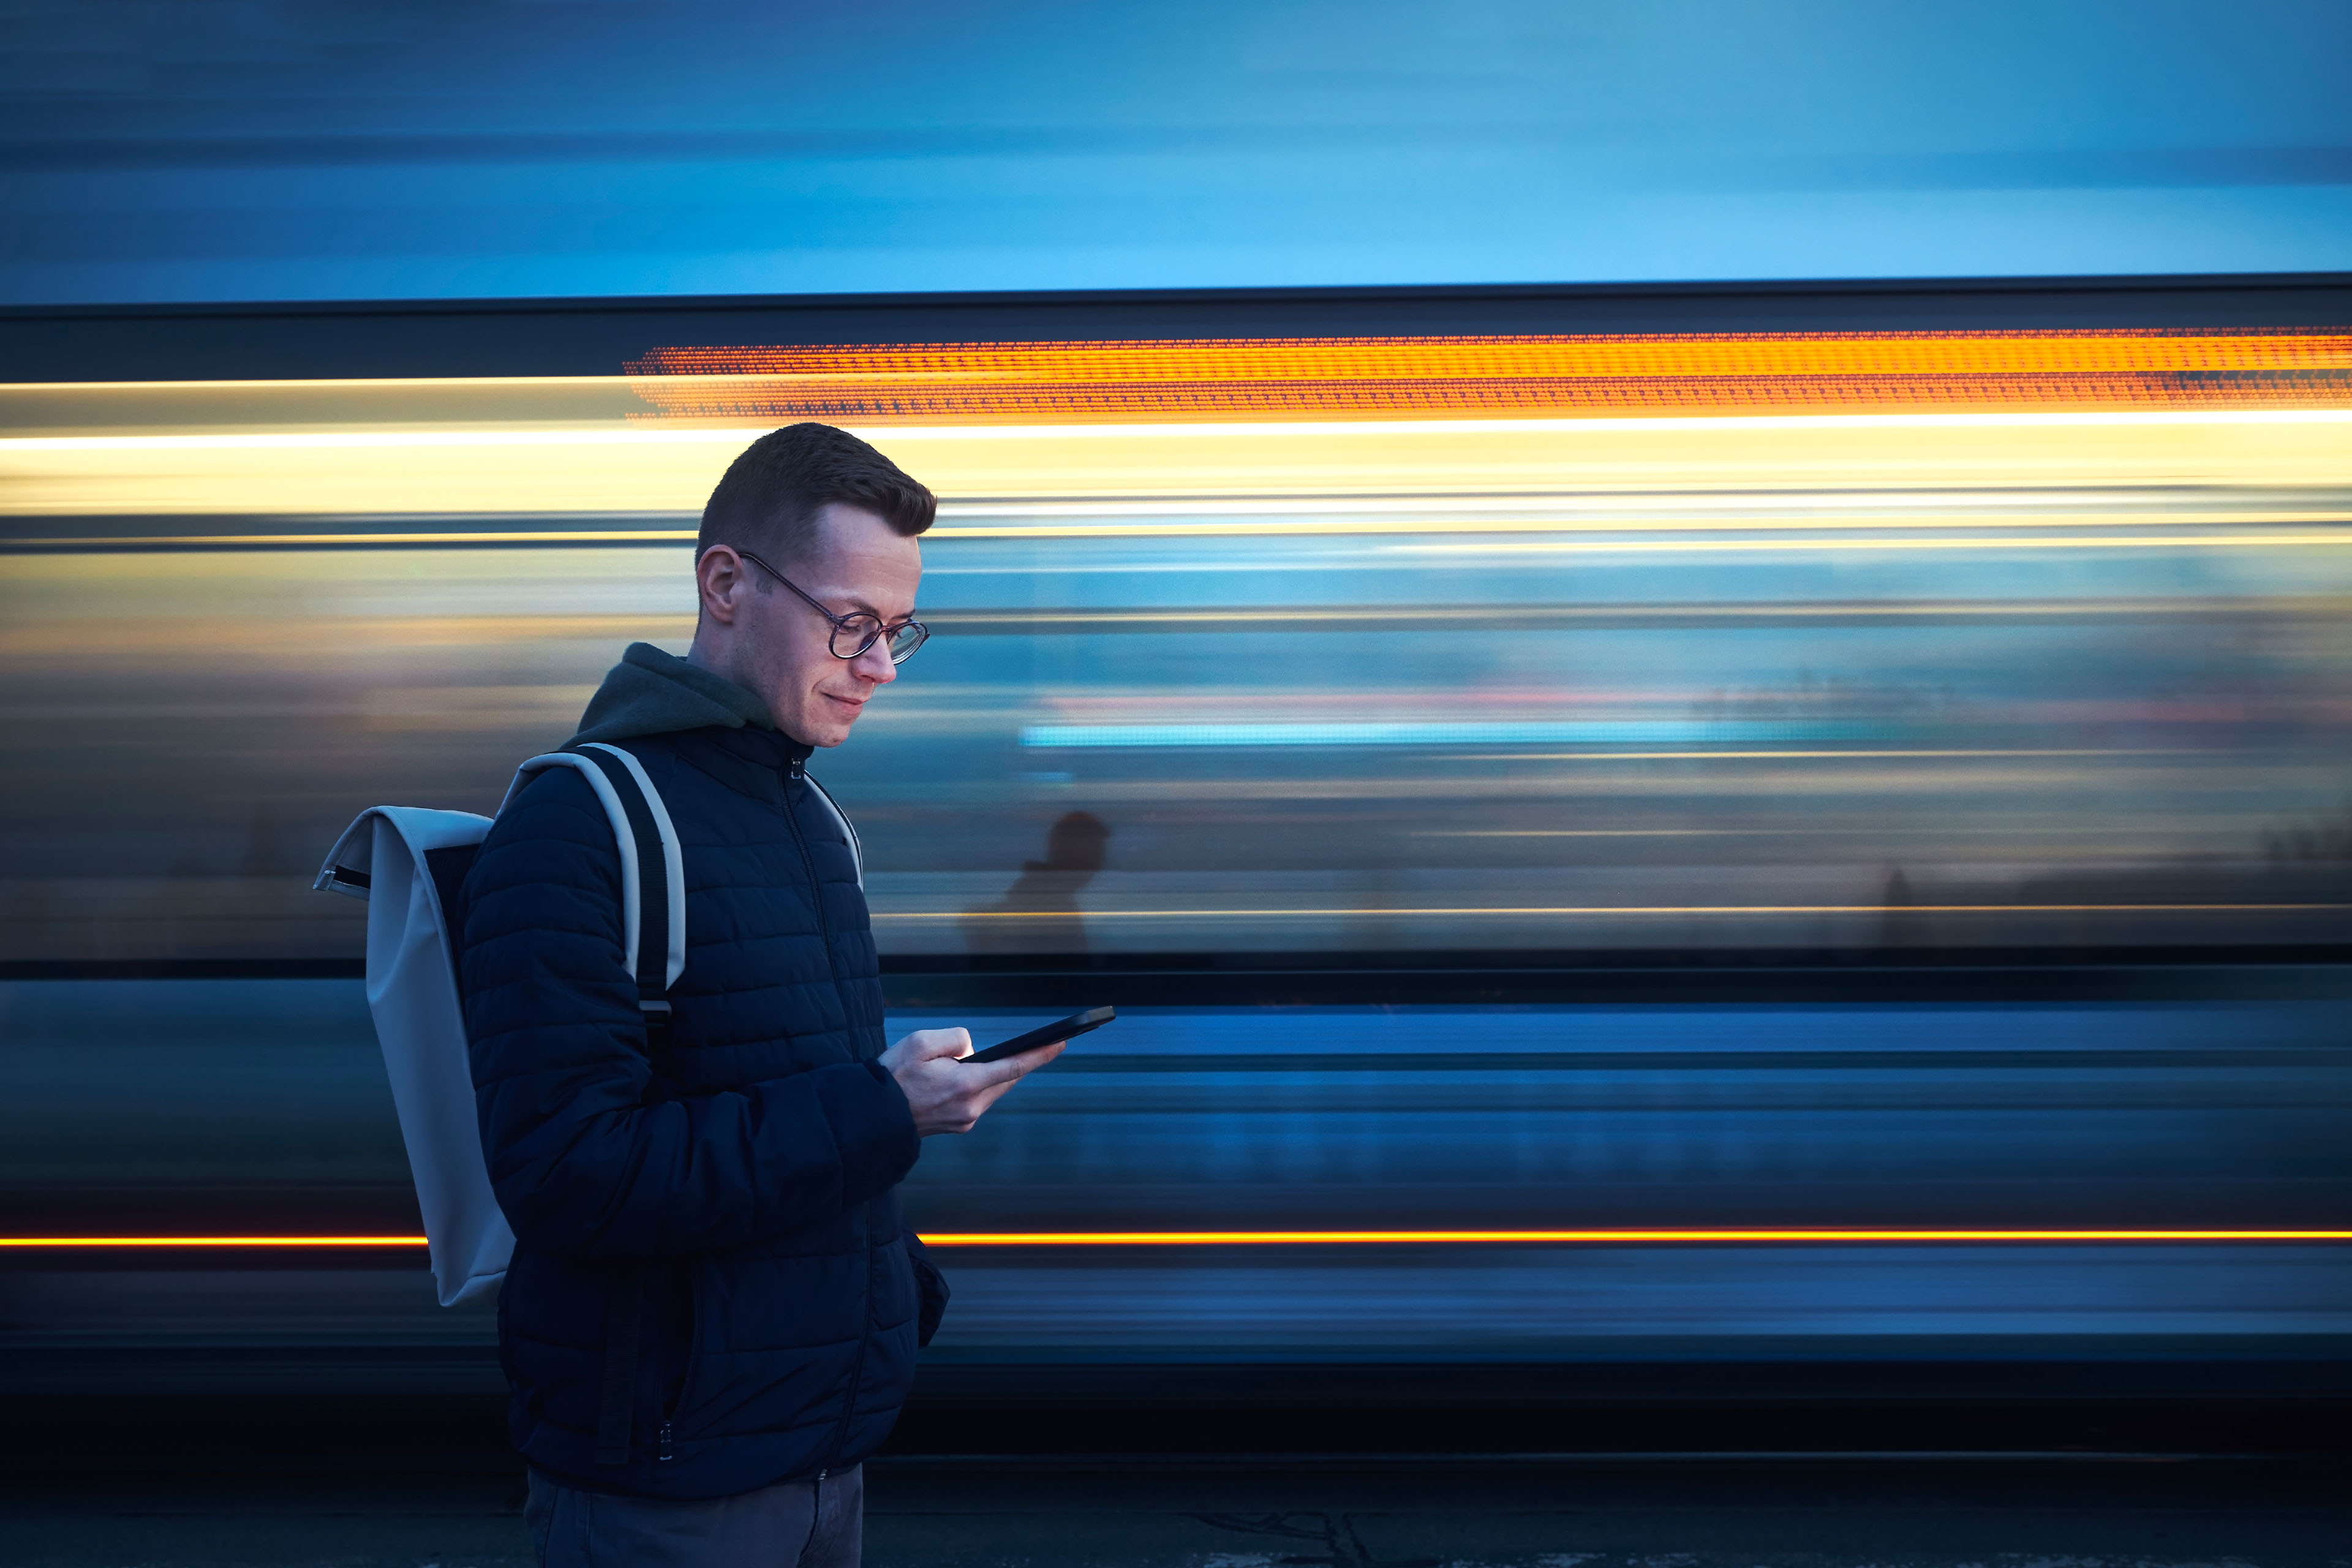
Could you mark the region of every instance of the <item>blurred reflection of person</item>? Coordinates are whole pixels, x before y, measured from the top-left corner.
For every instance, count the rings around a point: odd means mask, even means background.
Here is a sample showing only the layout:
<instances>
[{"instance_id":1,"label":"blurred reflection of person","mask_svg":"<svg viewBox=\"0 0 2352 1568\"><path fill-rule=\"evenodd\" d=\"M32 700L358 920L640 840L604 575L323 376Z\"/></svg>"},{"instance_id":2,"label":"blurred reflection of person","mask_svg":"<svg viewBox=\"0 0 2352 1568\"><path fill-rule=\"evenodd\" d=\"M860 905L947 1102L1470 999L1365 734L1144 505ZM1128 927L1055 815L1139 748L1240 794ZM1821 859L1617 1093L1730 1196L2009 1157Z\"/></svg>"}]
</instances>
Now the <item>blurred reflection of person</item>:
<instances>
[{"instance_id":1,"label":"blurred reflection of person","mask_svg":"<svg viewBox=\"0 0 2352 1568\"><path fill-rule=\"evenodd\" d=\"M919 1030L886 1048L878 962L850 832L803 771L813 750L837 745L926 635L912 615L933 495L862 440L807 423L764 436L730 465L706 508L695 565L700 617L687 658L635 644L590 702L572 746L610 742L632 756L660 795L682 847L688 948L665 1027L654 1027L624 966L623 868L605 811L580 773L562 767L537 774L497 818L467 879L459 960L485 1156L516 1244L499 1301L501 1360L511 1385L510 1431L529 1467L528 1518L541 1568L618 1563L851 1568L862 1549L862 1463L889 1433L947 1292L901 1218L896 1193L928 1135L961 1131L1059 1046L974 1067L965 1029Z\"/></svg>"},{"instance_id":2,"label":"blurred reflection of person","mask_svg":"<svg viewBox=\"0 0 2352 1568\"><path fill-rule=\"evenodd\" d=\"M1095 816L1079 810L1064 815L1049 829L1045 861L1025 861L1021 874L1002 900L970 910L964 923L968 949L975 952L1085 953L1089 950L1077 896L1105 867L1111 829Z\"/></svg>"}]
</instances>

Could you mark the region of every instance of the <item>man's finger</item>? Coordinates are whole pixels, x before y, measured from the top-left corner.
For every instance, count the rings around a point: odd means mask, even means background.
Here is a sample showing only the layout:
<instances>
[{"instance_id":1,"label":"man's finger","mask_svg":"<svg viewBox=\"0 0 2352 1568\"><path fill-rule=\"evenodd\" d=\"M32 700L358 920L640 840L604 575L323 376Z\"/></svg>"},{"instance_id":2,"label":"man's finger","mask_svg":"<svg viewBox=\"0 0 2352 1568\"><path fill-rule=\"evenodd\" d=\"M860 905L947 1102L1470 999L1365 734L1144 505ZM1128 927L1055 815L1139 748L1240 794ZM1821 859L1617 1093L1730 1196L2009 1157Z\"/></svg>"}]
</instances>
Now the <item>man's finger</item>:
<instances>
[{"instance_id":1,"label":"man's finger","mask_svg":"<svg viewBox=\"0 0 2352 1568\"><path fill-rule=\"evenodd\" d=\"M973 1097L979 1108L975 1114L982 1112L1009 1091L1028 1071L1051 1060L1053 1054L1058 1054L1061 1042L1050 1047L1044 1047L1011 1060L1022 1063L1020 1071L1014 1075L984 1084L974 1092Z\"/></svg>"},{"instance_id":2,"label":"man's finger","mask_svg":"<svg viewBox=\"0 0 2352 1568\"><path fill-rule=\"evenodd\" d=\"M1055 1042L995 1062L970 1064L965 1070L982 1087L991 1087L1000 1083L1010 1084L1034 1068L1053 1060L1060 1053L1066 1042Z\"/></svg>"},{"instance_id":3,"label":"man's finger","mask_svg":"<svg viewBox=\"0 0 2352 1568\"><path fill-rule=\"evenodd\" d=\"M922 1058L961 1058L970 1054L972 1048L969 1031L961 1027L919 1031L919 1055Z\"/></svg>"}]
</instances>

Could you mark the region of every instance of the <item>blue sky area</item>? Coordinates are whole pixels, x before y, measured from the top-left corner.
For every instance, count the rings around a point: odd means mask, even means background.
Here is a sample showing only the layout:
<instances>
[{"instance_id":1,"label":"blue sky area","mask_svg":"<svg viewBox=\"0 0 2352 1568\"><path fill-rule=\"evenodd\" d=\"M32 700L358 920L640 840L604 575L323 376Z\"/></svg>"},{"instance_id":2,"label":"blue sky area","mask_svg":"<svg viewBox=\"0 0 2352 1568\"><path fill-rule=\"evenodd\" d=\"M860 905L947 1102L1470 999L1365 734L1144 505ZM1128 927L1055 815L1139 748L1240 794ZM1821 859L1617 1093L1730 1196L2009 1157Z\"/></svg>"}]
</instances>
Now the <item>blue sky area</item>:
<instances>
[{"instance_id":1,"label":"blue sky area","mask_svg":"<svg viewBox=\"0 0 2352 1568\"><path fill-rule=\"evenodd\" d=\"M2352 269L2352 12L2342 0L1611 0L1589 5L1492 0L1036 5L386 0L0 0L0 303L484 297L2294 271Z\"/></svg>"}]
</instances>

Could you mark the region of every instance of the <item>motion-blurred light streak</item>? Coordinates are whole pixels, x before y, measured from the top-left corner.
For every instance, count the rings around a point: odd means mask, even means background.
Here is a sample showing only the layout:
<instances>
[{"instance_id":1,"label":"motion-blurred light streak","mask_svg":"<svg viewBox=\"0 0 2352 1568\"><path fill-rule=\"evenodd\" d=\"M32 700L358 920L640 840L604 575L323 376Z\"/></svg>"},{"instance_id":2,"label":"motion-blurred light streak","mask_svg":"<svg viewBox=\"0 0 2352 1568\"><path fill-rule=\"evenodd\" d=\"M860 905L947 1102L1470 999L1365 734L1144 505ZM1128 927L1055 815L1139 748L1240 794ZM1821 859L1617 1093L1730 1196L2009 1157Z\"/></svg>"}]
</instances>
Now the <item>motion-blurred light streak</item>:
<instances>
[{"instance_id":1,"label":"motion-blurred light streak","mask_svg":"<svg viewBox=\"0 0 2352 1568\"><path fill-rule=\"evenodd\" d=\"M1424 552L1538 550L1601 552L1873 548L1969 549L2019 542L2074 548L2226 547L2253 543L2339 544L2343 532L2036 534L2027 531L2097 525L2177 528L2313 521L2313 513L2145 513L2000 517L1909 515L1824 520L1718 518L1510 521L1430 517L1412 521L1359 520L988 527L957 523L953 509L942 508L942 521L926 537L934 541L1401 536L1409 539L1471 535L1485 537L1444 544L1391 546ZM294 527L273 532L52 533L0 538L0 549L16 552L110 549L265 549L691 544L698 531L690 528L482 529L329 531ZM1280 611L1157 611L1162 619L1273 619ZM1908 540L1885 532L1891 523L1938 528L2000 529L2004 533L1930 533ZM1306 616L1367 618L1379 611L1315 609L1297 612ZM1764 534L1764 539L1660 539L1675 531L1716 535ZM1519 539L1517 535L1632 534L1616 540ZM1828 538L1787 538L1789 534L1828 534ZM1864 530L1882 531L1873 537L1854 537Z\"/></svg>"},{"instance_id":2,"label":"motion-blurred light streak","mask_svg":"<svg viewBox=\"0 0 2352 1568\"><path fill-rule=\"evenodd\" d=\"M2352 489L2352 408L2250 411L1827 416L1706 419L1562 419L867 428L866 433L918 468L950 503L1007 498L1122 500L1649 494L1912 493L2063 489L2264 492ZM616 419L566 428L341 428L10 436L0 439L0 517L281 515L316 518L693 515L707 495L712 473L756 425L654 430ZM1471 530L1474 519L1441 519L1449 530Z\"/></svg>"},{"instance_id":3,"label":"motion-blurred light streak","mask_svg":"<svg viewBox=\"0 0 2352 1568\"><path fill-rule=\"evenodd\" d=\"M1798 406L2306 406L2340 403L2352 389L2352 334L2294 332L1984 331L1644 334L1361 339L1249 339L656 350L631 364L639 392L665 416L686 418L1061 422L1073 419L1317 417L1390 418L1439 413L1743 409Z\"/></svg>"},{"instance_id":4,"label":"motion-blurred light streak","mask_svg":"<svg viewBox=\"0 0 2352 1568\"><path fill-rule=\"evenodd\" d=\"M2352 902L2281 903L1990 903L1822 904L1432 907L1390 904L1370 912L1360 907L1280 909L1256 904L1226 908L1127 910L1097 908L1088 911L1089 921L1154 920L1233 921L1296 918L1324 919L1359 918L1373 911L1385 916L1456 919L1469 917L1533 919L1555 918L1751 917L1806 915L1870 915L1892 918L1957 914L2034 914L2335 913L2352 910ZM1032 918L1020 911L969 910L934 913L876 912L875 921L933 920L1020 920Z\"/></svg>"},{"instance_id":5,"label":"motion-blurred light streak","mask_svg":"<svg viewBox=\"0 0 2352 1568\"><path fill-rule=\"evenodd\" d=\"M294 864L364 794L490 805L511 758L560 741L618 643L688 637L695 516L726 462L758 429L789 416L845 418L940 491L922 606L942 635L824 771L880 847L867 883L882 945L896 953L1178 951L2327 943L2344 930L2352 540L2352 334L2223 330L934 343L655 353L612 375L0 385L0 637L20 820L0 880L0 952L22 960L260 958L345 952L350 933L299 894ZM1100 858L1056 857L1056 824L1093 821Z\"/></svg>"},{"instance_id":6,"label":"motion-blurred light streak","mask_svg":"<svg viewBox=\"0 0 2352 1568\"><path fill-rule=\"evenodd\" d=\"M1051 749L1293 746L1383 746L1673 743L1718 740L1727 742L1882 738L1885 730L1864 722L1830 721L1690 722L1686 721L1591 720L1548 722L1295 723L1094 725L1039 725L1025 727L1019 735L1022 746Z\"/></svg>"},{"instance_id":7,"label":"motion-blurred light streak","mask_svg":"<svg viewBox=\"0 0 2352 1568\"><path fill-rule=\"evenodd\" d=\"M924 1233L919 1239L930 1247L1346 1247L1916 1246L1968 1245L2352 1243L2352 1229L2284 1228L1979 1227L1610 1227L1565 1229L1086 1231ZM26 1250L192 1249L339 1249L420 1248L428 1245L425 1236L200 1236L0 1237L0 1248Z\"/></svg>"}]
</instances>

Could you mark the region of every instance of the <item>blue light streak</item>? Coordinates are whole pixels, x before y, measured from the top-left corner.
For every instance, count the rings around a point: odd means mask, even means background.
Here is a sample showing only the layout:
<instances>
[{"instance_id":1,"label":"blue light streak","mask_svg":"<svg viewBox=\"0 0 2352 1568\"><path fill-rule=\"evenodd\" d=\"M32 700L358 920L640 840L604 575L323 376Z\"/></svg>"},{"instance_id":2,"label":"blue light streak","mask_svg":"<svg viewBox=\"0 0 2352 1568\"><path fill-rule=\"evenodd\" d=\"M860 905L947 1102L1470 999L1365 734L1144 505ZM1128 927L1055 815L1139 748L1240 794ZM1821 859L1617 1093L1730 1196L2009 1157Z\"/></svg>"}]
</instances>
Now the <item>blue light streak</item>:
<instances>
[{"instance_id":1,"label":"blue light streak","mask_svg":"<svg viewBox=\"0 0 2352 1568\"><path fill-rule=\"evenodd\" d=\"M1111 724L1098 725L1056 724L1024 726L1019 742L1028 748L1075 749L1223 747L1300 747L1741 744L1886 739L1888 727L1849 721L1578 720L1574 721L1474 722L1442 721Z\"/></svg>"}]
</instances>

